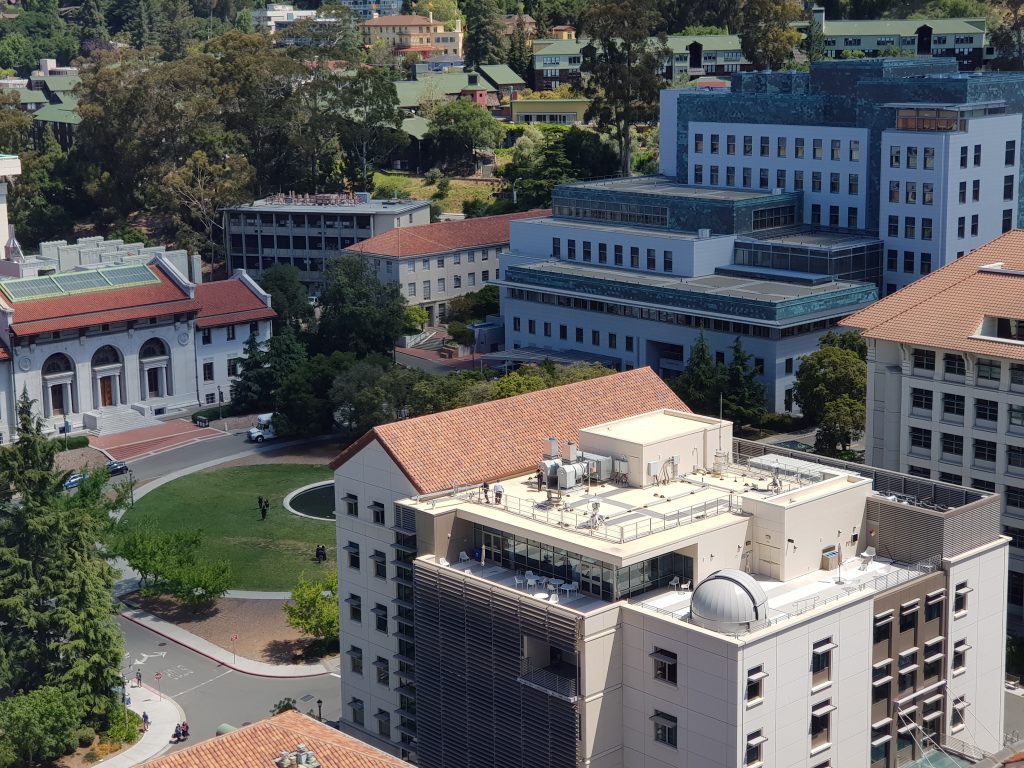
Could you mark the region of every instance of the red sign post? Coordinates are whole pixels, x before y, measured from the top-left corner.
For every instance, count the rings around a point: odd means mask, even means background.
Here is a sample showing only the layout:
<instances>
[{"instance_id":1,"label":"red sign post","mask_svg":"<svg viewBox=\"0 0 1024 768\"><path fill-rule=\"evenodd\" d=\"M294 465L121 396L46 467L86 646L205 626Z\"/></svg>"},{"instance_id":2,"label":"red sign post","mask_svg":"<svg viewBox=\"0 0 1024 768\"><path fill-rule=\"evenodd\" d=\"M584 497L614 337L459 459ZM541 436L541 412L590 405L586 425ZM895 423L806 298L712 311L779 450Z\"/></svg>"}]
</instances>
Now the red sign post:
<instances>
[{"instance_id":1,"label":"red sign post","mask_svg":"<svg viewBox=\"0 0 1024 768\"><path fill-rule=\"evenodd\" d=\"M160 681L163 675L159 672L154 673L154 678L157 683L158 693L159 700L162 700L162 693L160 689Z\"/></svg>"},{"instance_id":2,"label":"red sign post","mask_svg":"<svg viewBox=\"0 0 1024 768\"><path fill-rule=\"evenodd\" d=\"M233 633L230 638L232 645L233 660L233 664L236 663L235 643L238 639L238 634Z\"/></svg>"}]
</instances>

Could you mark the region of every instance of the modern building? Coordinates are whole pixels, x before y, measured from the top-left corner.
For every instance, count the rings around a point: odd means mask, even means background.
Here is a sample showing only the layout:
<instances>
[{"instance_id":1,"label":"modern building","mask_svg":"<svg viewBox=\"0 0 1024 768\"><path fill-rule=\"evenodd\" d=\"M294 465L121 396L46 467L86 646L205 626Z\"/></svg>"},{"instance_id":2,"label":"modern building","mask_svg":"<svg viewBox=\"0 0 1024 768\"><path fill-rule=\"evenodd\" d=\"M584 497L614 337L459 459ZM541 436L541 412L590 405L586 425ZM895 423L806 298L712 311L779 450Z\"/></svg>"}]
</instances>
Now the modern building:
<instances>
[{"instance_id":1,"label":"modern building","mask_svg":"<svg viewBox=\"0 0 1024 768\"><path fill-rule=\"evenodd\" d=\"M833 230L860 229L876 234L886 246L883 285L886 295L989 241L1016 225L1019 219L1024 73L963 74L952 59L883 58L815 63L809 73L747 73L734 76L731 93L663 91L661 130L661 172L692 184L724 189L801 192L804 220Z\"/></svg>"},{"instance_id":2,"label":"modern building","mask_svg":"<svg viewBox=\"0 0 1024 768\"><path fill-rule=\"evenodd\" d=\"M585 98L557 99L548 99L530 98L511 101L511 122L517 124L564 125L583 125L586 121L586 112L590 104L590 100Z\"/></svg>"},{"instance_id":3,"label":"modern building","mask_svg":"<svg viewBox=\"0 0 1024 768\"><path fill-rule=\"evenodd\" d=\"M1006 539L999 534L997 497L987 493L733 439L730 424L668 406L605 420L603 400L572 400L572 423L535 394L378 428L335 461L340 544L347 554L340 577L351 591L342 606L342 719L368 707L382 709L397 676L399 731L420 765L430 768L482 765L623 768L627 766L898 766L940 750L977 758L1002 748ZM390 644L391 611L396 611L398 650ZM638 390L623 387L612 398L619 402ZM358 537L376 524L380 541ZM404 483L408 497L389 499ZM391 566L396 597L388 601Z\"/></svg>"},{"instance_id":4,"label":"modern building","mask_svg":"<svg viewBox=\"0 0 1024 768\"><path fill-rule=\"evenodd\" d=\"M407 768L406 764L395 758L296 710L290 710L269 718L237 728L221 725L215 738L189 745L147 762L148 768L194 768L201 765L222 768L292 768L305 765L309 768Z\"/></svg>"},{"instance_id":5,"label":"modern building","mask_svg":"<svg viewBox=\"0 0 1024 768\"><path fill-rule=\"evenodd\" d=\"M416 227L394 229L344 249L343 253L373 256L378 277L382 282L397 283L407 303L424 307L430 317L428 324L445 321L450 300L479 290L493 278L497 280L499 258L508 248L510 222L518 220L548 215L548 209L527 212L435 223Z\"/></svg>"},{"instance_id":6,"label":"modern building","mask_svg":"<svg viewBox=\"0 0 1024 768\"><path fill-rule=\"evenodd\" d=\"M825 54L831 58L841 58L845 55L860 54L875 56L896 52L900 55L946 57L955 58L960 68L967 71L975 70L994 58L994 50L989 41L986 18L842 20L828 20L823 7L815 6L812 10L812 23L818 25L824 36ZM809 26L806 22L798 26L805 32Z\"/></svg>"},{"instance_id":7,"label":"modern building","mask_svg":"<svg viewBox=\"0 0 1024 768\"><path fill-rule=\"evenodd\" d=\"M457 485L477 484L492 476L495 461L508 473L526 471L534 465L536 448L549 433L571 440L591 420L613 420L661 408L686 409L672 391L649 370L639 370L379 426L348 447L334 461L340 584L346 585L341 590L341 648L345 655L340 680L344 719L365 729L366 738L410 757L414 754L417 729L413 564L417 551L415 518L395 517L395 502L414 494L440 492ZM387 732L379 742L380 727L358 717L357 710L390 713ZM439 450L435 441L442 434L460 442L460 452Z\"/></svg>"},{"instance_id":8,"label":"modern building","mask_svg":"<svg viewBox=\"0 0 1024 768\"><path fill-rule=\"evenodd\" d=\"M667 378L683 371L697 338L703 336L720 362L727 362L738 336L767 390L767 406L777 412L794 410L792 388L800 357L816 350L820 337L847 315L876 301L882 244L869 234L855 230L830 231L803 225L801 192L779 193L697 187L662 177L642 177L567 184L553 190L553 216L511 223L510 251L502 257L500 280L506 351L484 356L493 363L541 360L553 354L583 354L620 370L648 366Z\"/></svg>"},{"instance_id":9,"label":"modern building","mask_svg":"<svg viewBox=\"0 0 1024 768\"><path fill-rule=\"evenodd\" d=\"M41 147L42 141L48 128L65 151L72 146L76 126L81 122L77 112L77 98L73 92L80 80L78 67L69 66L57 66L55 59L41 59L39 68L33 71L28 78L6 77L0 79L0 92L7 94L16 94L16 102L4 106L27 112L33 116L33 137L37 147Z\"/></svg>"},{"instance_id":10,"label":"modern building","mask_svg":"<svg viewBox=\"0 0 1024 768\"><path fill-rule=\"evenodd\" d=\"M319 11L297 9L291 4L270 3L263 8L254 8L250 10L251 20L254 29L272 35L291 26L294 22L315 18Z\"/></svg>"},{"instance_id":11,"label":"modern building","mask_svg":"<svg viewBox=\"0 0 1024 768\"><path fill-rule=\"evenodd\" d=\"M460 19L456 19L454 30L446 30L444 22L434 21L432 15L426 17L415 15L393 15L370 18L360 24L364 46L369 47L381 40L390 47L398 57L415 52L425 57L437 54L444 54L462 56L463 34Z\"/></svg>"},{"instance_id":12,"label":"modern building","mask_svg":"<svg viewBox=\"0 0 1024 768\"><path fill-rule=\"evenodd\" d=\"M313 289L323 283L326 261L351 245L392 229L429 223L429 202L409 200L374 200L362 192L353 197L335 194L303 195L275 195L243 205L222 209L225 252L230 270L244 269L255 277L276 264L292 265L300 269L302 282Z\"/></svg>"},{"instance_id":13,"label":"modern building","mask_svg":"<svg viewBox=\"0 0 1024 768\"><path fill-rule=\"evenodd\" d=\"M1000 494L1004 500L1003 531L1010 539L1008 603L1012 619L1024 617L1024 355L1021 345L1019 297L1024 266L1024 231L1014 230L844 321L842 325L861 330L868 343L868 379L866 459L877 466Z\"/></svg>"}]
</instances>

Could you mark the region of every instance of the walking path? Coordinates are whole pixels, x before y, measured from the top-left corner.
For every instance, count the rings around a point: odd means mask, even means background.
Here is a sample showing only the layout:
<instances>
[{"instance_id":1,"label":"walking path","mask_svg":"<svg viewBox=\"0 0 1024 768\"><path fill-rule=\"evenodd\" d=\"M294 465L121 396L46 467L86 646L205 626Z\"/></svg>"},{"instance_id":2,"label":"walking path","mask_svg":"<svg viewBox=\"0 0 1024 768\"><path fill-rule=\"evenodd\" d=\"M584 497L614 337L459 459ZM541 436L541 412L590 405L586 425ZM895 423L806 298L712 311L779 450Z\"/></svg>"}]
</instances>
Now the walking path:
<instances>
[{"instance_id":1,"label":"walking path","mask_svg":"<svg viewBox=\"0 0 1024 768\"><path fill-rule=\"evenodd\" d=\"M195 425L188 419L174 419L155 426L146 427L116 434L90 437L90 445L106 453L111 459L132 460L143 458L168 450L203 440L224 437L226 432L208 427L204 428Z\"/></svg>"},{"instance_id":2,"label":"walking path","mask_svg":"<svg viewBox=\"0 0 1024 768\"><path fill-rule=\"evenodd\" d=\"M141 715L145 712L150 720L150 727L133 746L97 763L105 768L132 768L158 756L171 747L170 741L175 725L187 720L184 712L173 699L161 695L156 691L145 685L141 688L134 687L134 680L128 690L131 701L129 708Z\"/></svg>"}]
</instances>

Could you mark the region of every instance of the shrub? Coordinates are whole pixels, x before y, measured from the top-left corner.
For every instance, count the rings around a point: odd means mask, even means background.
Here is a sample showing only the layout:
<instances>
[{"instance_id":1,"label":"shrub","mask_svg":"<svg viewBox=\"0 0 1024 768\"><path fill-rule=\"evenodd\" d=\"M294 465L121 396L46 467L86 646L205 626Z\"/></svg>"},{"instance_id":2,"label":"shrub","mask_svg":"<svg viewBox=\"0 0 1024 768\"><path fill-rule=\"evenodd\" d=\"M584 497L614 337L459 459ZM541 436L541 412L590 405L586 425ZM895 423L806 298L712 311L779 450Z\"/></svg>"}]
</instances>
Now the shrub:
<instances>
[{"instance_id":1,"label":"shrub","mask_svg":"<svg viewBox=\"0 0 1024 768\"><path fill-rule=\"evenodd\" d=\"M374 197L380 199L407 199L411 198L411 193L408 187L408 181L400 178L383 178L375 186L374 193Z\"/></svg>"},{"instance_id":2,"label":"shrub","mask_svg":"<svg viewBox=\"0 0 1024 768\"><path fill-rule=\"evenodd\" d=\"M124 707L116 707L112 713L106 737L111 741L126 744L134 743L139 737L142 724L141 716L135 712Z\"/></svg>"},{"instance_id":3,"label":"shrub","mask_svg":"<svg viewBox=\"0 0 1024 768\"><path fill-rule=\"evenodd\" d=\"M191 418L194 425L199 418L205 418L210 420L219 418L225 409L223 408L214 407L200 410L192 414Z\"/></svg>"},{"instance_id":4,"label":"shrub","mask_svg":"<svg viewBox=\"0 0 1024 768\"><path fill-rule=\"evenodd\" d=\"M65 441L64 437L53 438L58 444L60 451L89 447L89 437L86 435L76 435L78 436L68 437L65 445Z\"/></svg>"},{"instance_id":5,"label":"shrub","mask_svg":"<svg viewBox=\"0 0 1024 768\"><path fill-rule=\"evenodd\" d=\"M443 171L439 168L435 167L428 170L424 175L424 182L429 185L438 183L445 175Z\"/></svg>"},{"instance_id":6,"label":"shrub","mask_svg":"<svg viewBox=\"0 0 1024 768\"><path fill-rule=\"evenodd\" d=\"M90 747L96 739L96 731L92 728L88 726L83 726L76 730L76 735L78 746L83 748Z\"/></svg>"}]
</instances>

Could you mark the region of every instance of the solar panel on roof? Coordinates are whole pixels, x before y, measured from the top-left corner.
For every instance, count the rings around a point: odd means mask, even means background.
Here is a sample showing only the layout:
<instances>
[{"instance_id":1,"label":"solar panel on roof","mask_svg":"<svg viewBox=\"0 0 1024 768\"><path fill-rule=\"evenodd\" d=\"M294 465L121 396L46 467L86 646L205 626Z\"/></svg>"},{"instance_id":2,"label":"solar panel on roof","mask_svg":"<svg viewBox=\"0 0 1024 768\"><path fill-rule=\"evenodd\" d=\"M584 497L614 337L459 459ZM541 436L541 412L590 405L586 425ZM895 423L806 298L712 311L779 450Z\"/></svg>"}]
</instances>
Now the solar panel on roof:
<instances>
[{"instance_id":1,"label":"solar panel on roof","mask_svg":"<svg viewBox=\"0 0 1024 768\"><path fill-rule=\"evenodd\" d=\"M14 301L46 297L61 294L60 290L51 277L32 278L5 282L0 285L5 293Z\"/></svg>"},{"instance_id":2,"label":"solar panel on roof","mask_svg":"<svg viewBox=\"0 0 1024 768\"><path fill-rule=\"evenodd\" d=\"M110 284L116 286L133 284L158 282L158 279L148 267L144 265L133 265L131 266L114 268L102 270L104 275Z\"/></svg>"},{"instance_id":3,"label":"solar panel on roof","mask_svg":"<svg viewBox=\"0 0 1024 768\"><path fill-rule=\"evenodd\" d=\"M54 276L54 280L62 291L66 293L70 293L89 290L97 288L108 288L110 284L99 271L95 272L78 272Z\"/></svg>"}]
</instances>

